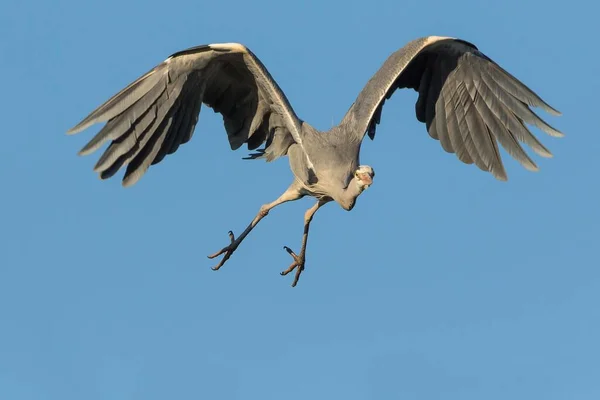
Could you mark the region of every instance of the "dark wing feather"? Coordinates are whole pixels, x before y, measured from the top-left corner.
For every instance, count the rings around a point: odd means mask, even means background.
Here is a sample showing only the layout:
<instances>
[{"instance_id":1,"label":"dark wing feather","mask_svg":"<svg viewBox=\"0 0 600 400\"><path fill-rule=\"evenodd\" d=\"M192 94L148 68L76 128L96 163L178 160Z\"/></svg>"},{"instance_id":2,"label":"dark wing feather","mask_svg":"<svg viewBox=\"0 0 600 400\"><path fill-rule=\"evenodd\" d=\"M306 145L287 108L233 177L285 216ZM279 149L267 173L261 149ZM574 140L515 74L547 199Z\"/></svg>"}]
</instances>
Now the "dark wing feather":
<instances>
[{"instance_id":1,"label":"dark wing feather","mask_svg":"<svg viewBox=\"0 0 600 400\"><path fill-rule=\"evenodd\" d=\"M530 89L469 43L458 39L431 36L415 40L391 55L365 86L340 124L349 132L350 140L362 140L367 133L373 140L385 101L399 88L411 88L418 92L415 111L418 120L426 124L426 128L431 137L438 140L445 151L456 154L461 161L468 164L474 163L482 170L491 172L496 178L503 180L507 179L497 142L527 169L536 171L538 168L521 146L520 142L527 144L539 155L546 157L553 156L529 130L525 124L534 125L551 136L562 137L562 133L543 120L528 107L539 107L554 115L561 115Z\"/></svg>"},{"instance_id":2,"label":"dark wing feather","mask_svg":"<svg viewBox=\"0 0 600 400\"><path fill-rule=\"evenodd\" d=\"M234 43L198 46L176 53L112 97L68 132L77 133L96 123L108 122L80 151L80 155L87 155L101 148L107 142L111 142L96 164L95 170L103 179L113 176L121 167L127 166L122 185L129 186L137 182L150 166L159 163L166 155L174 153L181 145L191 140L203 103L222 115L230 146L234 150L246 144L249 150L254 150L265 143L261 151L269 161L286 154L289 147L295 143L302 145L300 122L283 93L261 62L244 46Z\"/></svg>"}]
</instances>

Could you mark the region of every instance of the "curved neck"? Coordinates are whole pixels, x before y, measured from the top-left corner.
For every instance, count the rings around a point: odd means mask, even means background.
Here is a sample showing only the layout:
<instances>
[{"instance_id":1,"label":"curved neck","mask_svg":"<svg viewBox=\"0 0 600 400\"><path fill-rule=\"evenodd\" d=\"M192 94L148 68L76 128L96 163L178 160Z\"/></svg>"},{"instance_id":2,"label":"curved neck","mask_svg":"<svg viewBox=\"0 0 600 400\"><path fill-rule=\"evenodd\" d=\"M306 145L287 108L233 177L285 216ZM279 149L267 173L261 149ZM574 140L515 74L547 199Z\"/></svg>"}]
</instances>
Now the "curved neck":
<instances>
[{"instance_id":1,"label":"curved neck","mask_svg":"<svg viewBox=\"0 0 600 400\"><path fill-rule=\"evenodd\" d=\"M349 212L354 206L358 197L364 190L357 183L356 178L352 178L347 188L345 189L340 189L337 193L332 196L337 203L343 208Z\"/></svg>"}]
</instances>

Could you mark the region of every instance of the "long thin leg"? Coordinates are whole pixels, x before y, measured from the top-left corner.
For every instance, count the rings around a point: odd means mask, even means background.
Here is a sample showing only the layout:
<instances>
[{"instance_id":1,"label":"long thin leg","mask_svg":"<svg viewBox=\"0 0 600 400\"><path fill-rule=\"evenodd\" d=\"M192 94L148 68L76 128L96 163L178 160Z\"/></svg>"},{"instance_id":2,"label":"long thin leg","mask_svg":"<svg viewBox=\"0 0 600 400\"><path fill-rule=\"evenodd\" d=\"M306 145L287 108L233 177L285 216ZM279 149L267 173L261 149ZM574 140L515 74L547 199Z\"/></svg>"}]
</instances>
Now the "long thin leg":
<instances>
[{"instance_id":1,"label":"long thin leg","mask_svg":"<svg viewBox=\"0 0 600 400\"><path fill-rule=\"evenodd\" d=\"M208 256L208 258L212 259L224 254L224 256L218 264L214 267L212 267L213 270L217 270L221 268L230 257L244 239L265 216L268 215L269 211L279 205L289 201L293 201L303 197L294 184L292 184L279 198L272 202L261 206L261 207L257 215L237 239L235 237L232 231L228 231L231 243L219 251L213 254Z\"/></svg>"},{"instance_id":2,"label":"long thin leg","mask_svg":"<svg viewBox=\"0 0 600 400\"><path fill-rule=\"evenodd\" d=\"M296 269L295 277L291 287L295 287L304 268L306 251L308 236L309 234L310 224L316 211L331 200L319 200L315 205L306 211L304 219L304 230L300 254L298 255L288 247L284 245L284 249L294 258L294 262L286 270L281 272L281 275L284 276Z\"/></svg>"}]
</instances>

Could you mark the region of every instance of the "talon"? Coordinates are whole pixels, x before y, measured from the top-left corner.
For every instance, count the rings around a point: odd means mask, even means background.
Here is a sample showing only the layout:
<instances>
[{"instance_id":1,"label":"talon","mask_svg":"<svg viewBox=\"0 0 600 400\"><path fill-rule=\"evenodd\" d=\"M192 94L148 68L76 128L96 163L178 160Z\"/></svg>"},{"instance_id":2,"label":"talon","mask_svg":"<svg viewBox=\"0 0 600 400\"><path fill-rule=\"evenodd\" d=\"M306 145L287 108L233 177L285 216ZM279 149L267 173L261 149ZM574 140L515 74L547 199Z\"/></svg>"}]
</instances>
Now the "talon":
<instances>
[{"instance_id":1,"label":"talon","mask_svg":"<svg viewBox=\"0 0 600 400\"><path fill-rule=\"evenodd\" d=\"M300 257L290 248L286 246L284 246L284 248L295 260L299 262Z\"/></svg>"},{"instance_id":2,"label":"talon","mask_svg":"<svg viewBox=\"0 0 600 400\"><path fill-rule=\"evenodd\" d=\"M287 246L283 246L284 250L286 250L288 253L289 254L295 259L298 257L293 250L292 250L288 247Z\"/></svg>"},{"instance_id":3,"label":"talon","mask_svg":"<svg viewBox=\"0 0 600 400\"><path fill-rule=\"evenodd\" d=\"M304 265L305 261L304 259L304 255L299 256L292 250L288 247L284 245L284 249L294 258L294 262L284 271L280 272L280 275L284 276L288 274L294 270L296 270L295 276L291 286L294 287L296 286L298 281L301 274L304 269Z\"/></svg>"},{"instance_id":4,"label":"talon","mask_svg":"<svg viewBox=\"0 0 600 400\"><path fill-rule=\"evenodd\" d=\"M211 255L207 256L209 259L213 259L223 254L224 256L219 263L215 266L210 268L215 271L220 269L231 256L236 249L238 245L235 241L235 236L233 232L229 230L228 235L230 239L230 244L217 252Z\"/></svg>"}]
</instances>

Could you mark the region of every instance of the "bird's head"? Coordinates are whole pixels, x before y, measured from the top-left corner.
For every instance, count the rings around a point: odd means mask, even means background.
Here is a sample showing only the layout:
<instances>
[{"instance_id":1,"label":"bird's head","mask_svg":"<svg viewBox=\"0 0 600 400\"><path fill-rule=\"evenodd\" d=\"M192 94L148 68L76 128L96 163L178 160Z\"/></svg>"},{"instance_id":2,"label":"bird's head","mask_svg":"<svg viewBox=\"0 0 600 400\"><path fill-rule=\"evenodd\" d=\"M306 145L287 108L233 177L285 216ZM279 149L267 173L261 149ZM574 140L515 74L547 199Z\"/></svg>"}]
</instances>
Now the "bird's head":
<instances>
[{"instance_id":1,"label":"bird's head","mask_svg":"<svg viewBox=\"0 0 600 400\"><path fill-rule=\"evenodd\" d=\"M372 185L375 174L374 170L372 167L365 165L360 165L354 173L354 178L355 183L359 188L361 192L368 188Z\"/></svg>"},{"instance_id":2,"label":"bird's head","mask_svg":"<svg viewBox=\"0 0 600 400\"><path fill-rule=\"evenodd\" d=\"M375 174L374 170L370 166L362 165L355 170L347 188L340 191L332 196L341 206L344 209L348 211L352 210L356 203L356 201L363 191L372 185Z\"/></svg>"}]
</instances>

